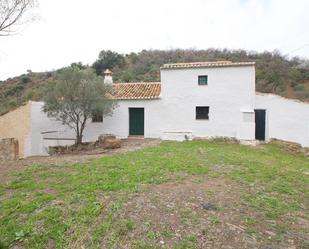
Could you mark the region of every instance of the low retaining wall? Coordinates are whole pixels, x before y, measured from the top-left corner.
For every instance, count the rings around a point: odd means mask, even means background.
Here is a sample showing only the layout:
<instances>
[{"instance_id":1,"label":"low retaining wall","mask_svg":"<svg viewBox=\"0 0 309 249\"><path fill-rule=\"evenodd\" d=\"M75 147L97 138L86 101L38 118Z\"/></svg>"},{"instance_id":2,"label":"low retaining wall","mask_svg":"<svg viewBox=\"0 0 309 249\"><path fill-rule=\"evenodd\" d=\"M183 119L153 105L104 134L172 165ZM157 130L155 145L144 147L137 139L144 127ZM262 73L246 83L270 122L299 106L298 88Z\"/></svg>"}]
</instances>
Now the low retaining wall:
<instances>
[{"instance_id":1,"label":"low retaining wall","mask_svg":"<svg viewBox=\"0 0 309 249\"><path fill-rule=\"evenodd\" d=\"M8 138L4 139L0 139L0 161L14 160L18 160L19 150L18 140L14 138Z\"/></svg>"}]
</instances>

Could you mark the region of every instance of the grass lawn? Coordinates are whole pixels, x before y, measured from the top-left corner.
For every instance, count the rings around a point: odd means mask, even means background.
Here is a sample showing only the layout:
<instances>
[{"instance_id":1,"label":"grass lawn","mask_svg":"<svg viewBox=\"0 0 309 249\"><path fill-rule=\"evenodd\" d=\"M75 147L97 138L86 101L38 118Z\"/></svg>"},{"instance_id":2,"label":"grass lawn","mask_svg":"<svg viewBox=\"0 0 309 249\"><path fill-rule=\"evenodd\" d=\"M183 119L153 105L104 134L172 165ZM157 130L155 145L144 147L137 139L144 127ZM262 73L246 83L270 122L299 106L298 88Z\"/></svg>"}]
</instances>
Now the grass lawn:
<instances>
[{"instance_id":1,"label":"grass lawn","mask_svg":"<svg viewBox=\"0 0 309 249\"><path fill-rule=\"evenodd\" d=\"M0 186L0 248L77 248L232 248L271 248L309 248L309 212L309 160L305 156L288 154L279 145L269 144L254 148L237 144L218 141L193 141L191 142L162 142L159 146L132 152L100 158L89 163L58 166L54 165L34 165L21 172L16 173L14 180ZM214 208L202 208L204 203L213 205Z\"/></svg>"}]
</instances>

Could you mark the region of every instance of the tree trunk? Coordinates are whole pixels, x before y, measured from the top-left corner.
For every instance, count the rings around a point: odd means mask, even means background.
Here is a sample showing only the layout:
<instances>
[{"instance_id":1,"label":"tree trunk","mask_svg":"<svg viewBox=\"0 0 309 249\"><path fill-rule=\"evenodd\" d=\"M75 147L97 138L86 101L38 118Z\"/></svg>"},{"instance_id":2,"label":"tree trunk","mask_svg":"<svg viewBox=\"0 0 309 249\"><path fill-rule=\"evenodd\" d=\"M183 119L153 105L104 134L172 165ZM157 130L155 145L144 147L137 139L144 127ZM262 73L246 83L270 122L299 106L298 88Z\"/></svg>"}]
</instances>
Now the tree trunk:
<instances>
[{"instance_id":1,"label":"tree trunk","mask_svg":"<svg viewBox=\"0 0 309 249\"><path fill-rule=\"evenodd\" d=\"M76 136L76 140L75 144L78 145L82 144L82 134L77 134Z\"/></svg>"},{"instance_id":2,"label":"tree trunk","mask_svg":"<svg viewBox=\"0 0 309 249\"><path fill-rule=\"evenodd\" d=\"M87 116L85 116L83 121L80 126L80 129L79 126L79 122L77 125L77 133L76 144L78 145L82 144L82 142L83 132L86 124L87 118Z\"/></svg>"}]
</instances>

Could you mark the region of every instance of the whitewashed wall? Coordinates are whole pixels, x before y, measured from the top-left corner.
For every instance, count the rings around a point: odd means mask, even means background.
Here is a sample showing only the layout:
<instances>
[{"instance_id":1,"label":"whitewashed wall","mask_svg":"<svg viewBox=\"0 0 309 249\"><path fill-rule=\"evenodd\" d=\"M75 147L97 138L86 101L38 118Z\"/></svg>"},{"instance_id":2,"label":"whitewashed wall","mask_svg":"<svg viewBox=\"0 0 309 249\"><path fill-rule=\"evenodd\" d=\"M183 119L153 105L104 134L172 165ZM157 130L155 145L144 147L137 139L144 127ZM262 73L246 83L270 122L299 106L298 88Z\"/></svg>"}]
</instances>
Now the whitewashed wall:
<instances>
[{"instance_id":1,"label":"whitewashed wall","mask_svg":"<svg viewBox=\"0 0 309 249\"><path fill-rule=\"evenodd\" d=\"M272 138L275 138L288 141L300 143L303 147L309 147L309 104L295 100L287 99L276 95L270 94L263 94L257 93L256 98L255 109L266 109L266 139L268 140Z\"/></svg>"},{"instance_id":2,"label":"whitewashed wall","mask_svg":"<svg viewBox=\"0 0 309 249\"><path fill-rule=\"evenodd\" d=\"M129 107L145 107L145 137L155 137L163 139L184 140L186 135L190 137L208 137L219 136L236 137L240 139L254 139L255 130L254 115L255 85L255 71L253 66L235 67L212 68L161 70L161 95L159 100L123 100L119 102L119 108L115 111L113 116L104 120L104 132L115 134L120 137L127 137L129 134ZM196 120L195 106L210 106L209 120ZM198 86L198 75L208 75L208 85ZM251 115L251 118L244 120L244 113Z\"/></svg>"},{"instance_id":3,"label":"whitewashed wall","mask_svg":"<svg viewBox=\"0 0 309 249\"><path fill-rule=\"evenodd\" d=\"M244 67L229 67L186 69L173 69L175 70L165 69L161 70L162 94L161 113L161 117L165 138L172 138L171 132L191 132L192 136L203 137L221 136L234 137L241 139L254 139L254 119L250 121L244 121L244 117L243 111L253 111L254 107L255 91L255 71L254 66L246 66ZM195 106L210 106L209 116L209 120L195 120ZM208 85L198 85L198 75L208 75Z\"/></svg>"},{"instance_id":4,"label":"whitewashed wall","mask_svg":"<svg viewBox=\"0 0 309 249\"><path fill-rule=\"evenodd\" d=\"M125 138L129 136L129 108L144 108L144 129L145 133L144 136L150 138L160 138L163 130L162 126L164 122L161 115L162 111L162 105L161 107L162 99L155 99L151 100L122 100L118 102L118 107L114 111L113 116L104 118L103 125L104 134L113 134L121 138Z\"/></svg>"},{"instance_id":5,"label":"whitewashed wall","mask_svg":"<svg viewBox=\"0 0 309 249\"><path fill-rule=\"evenodd\" d=\"M84 141L95 141L100 134L114 134L122 139L129 136L129 107L143 107L145 110L145 137L178 140L184 140L186 135L190 137L209 137L220 136L235 137L239 139L254 139L255 127L254 119L255 83L255 73L254 66L238 67L203 68L193 69L163 69L161 72L161 95L159 99L151 100L121 100L113 115L104 119L103 123L93 123L89 122L85 130ZM29 153L32 155L38 155L47 154L47 149L49 145L66 144L72 144L71 140L48 140L42 138L51 137L74 138L74 132L60 122L49 118L42 112L43 102L32 102L32 118L31 149ZM209 120L196 120L196 106L210 106ZM198 75L208 75L208 85L198 86ZM58 131L56 133L41 134L49 131Z\"/></svg>"},{"instance_id":6,"label":"whitewashed wall","mask_svg":"<svg viewBox=\"0 0 309 249\"><path fill-rule=\"evenodd\" d=\"M48 146L53 145L58 145L57 141L47 141L43 140L43 136L55 138L57 137L58 132L65 132L65 137L70 138L72 134L70 130L61 124L62 123L51 118L48 118L46 114L42 110L44 103L42 102L31 102L31 138L30 155L47 155L48 150ZM55 133L51 133L43 135L42 132L57 132Z\"/></svg>"},{"instance_id":7,"label":"whitewashed wall","mask_svg":"<svg viewBox=\"0 0 309 249\"><path fill-rule=\"evenodd\" d=\"M161 110L159 107L160 98L155 100L127 100L119 101L118 107L114 111L113 115L110 117L104 117L103 123L92 123L91 120L88 121L84 132L83 141L85 142L96 141L101 134L113 134L120 138L125 138L129 136L129 107L143 107L145 110L145 137L161 138L162 132L162 121L160 115ZM74 143L75 136L75 132L67 126L63 125L61 122L47 116L42 110L44 103L42 102L31 102L31 132L30 141L27 147L29 148L27 156L36 155L47 155L49 145L50 146L63 145L69 145ZM54 138L56 140L51 140L50 138ZM52 133L45 133L47 132L54 132ZM66 139L71 139L73 140L64 140Z\"/></svg>"}]
</instances>

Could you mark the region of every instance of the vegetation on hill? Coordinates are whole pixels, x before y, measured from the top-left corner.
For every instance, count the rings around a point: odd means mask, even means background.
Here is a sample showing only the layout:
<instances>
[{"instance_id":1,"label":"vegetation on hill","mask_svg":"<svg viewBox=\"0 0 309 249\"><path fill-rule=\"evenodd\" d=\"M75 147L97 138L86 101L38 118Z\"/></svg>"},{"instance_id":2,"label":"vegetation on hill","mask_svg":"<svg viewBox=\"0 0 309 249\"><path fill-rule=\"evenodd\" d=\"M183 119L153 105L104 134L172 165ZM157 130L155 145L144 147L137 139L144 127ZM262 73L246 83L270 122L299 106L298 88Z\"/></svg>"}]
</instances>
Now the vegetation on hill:
<instances>
[{"instance_id":1,"label":"vegetation on hill","mask_svg":"<svg viewBox=\"0 0 309 249\"><path fill-rule=\"evenodd\" d=\"M14 109L19 106L23 104L29 100L40 100L43 98L43 94L44 88L49 82L53 80L52 73L49 72L45 73L39 73L27 72L29 73L14 78L10 78L0 83L0 114L3 114L10 110Z\"/></svg>"},{"instance_id":2,"label":"vegetation on hill","mask_svg":"<svg viewBox=\"0 0 309 249\"><path fill-rule=\"evenodd\" d=\"M262 92L278 94L285 97L298 99L304 101L309 101L309 60L301 59L297 57L289 58L279 53L278 51L257 53L243 50L213 49L201 50L185 49L178 49L176 50L144 50L138 53L122 54L110 51L101 51L97 60L91 65L84 65L81 63L73 63L73 65L82 68L92 67L96 70L97 74L101 74L104 69L108 68L113 70L114 74L114 81L122 82L145 81L160 81L160 68L164 63L185 62L210 61L222 60L239 61L256 61L256 90ZM30 73L0 82L0 114L12 109L30 99L35 100L42 100L43 89L47 82L52 81L55 72L39 73Z\"/></svg>"}]
</instances>

